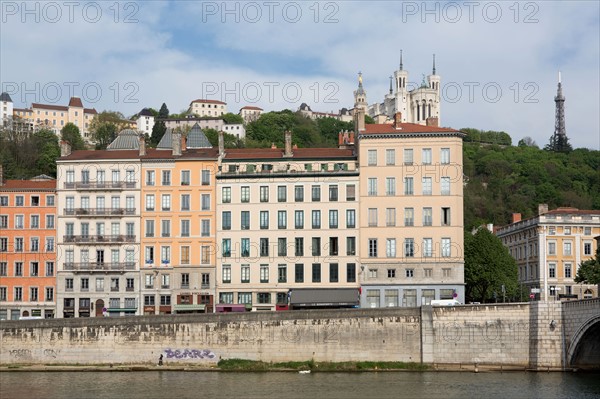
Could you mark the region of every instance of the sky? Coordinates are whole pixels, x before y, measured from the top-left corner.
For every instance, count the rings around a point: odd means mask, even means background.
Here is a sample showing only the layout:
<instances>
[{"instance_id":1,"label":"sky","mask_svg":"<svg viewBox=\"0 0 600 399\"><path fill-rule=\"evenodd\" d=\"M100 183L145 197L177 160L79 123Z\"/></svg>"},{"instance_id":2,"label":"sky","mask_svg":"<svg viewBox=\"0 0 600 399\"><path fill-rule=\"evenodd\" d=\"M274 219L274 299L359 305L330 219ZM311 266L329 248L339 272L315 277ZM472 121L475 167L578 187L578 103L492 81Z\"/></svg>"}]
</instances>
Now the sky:
<instances>
[{"instance_id":1,"label":"sky","mask_svg":"<svg viewBox=\"0 0 600 399\"><path fill-rule=\"evenodd\" d=\"M314 111L329 112L353 106L358 71L362 72L368 103L381 102L389 87L389 77L399 66L399 54L402 49L404 69L409 72L409 81L417 86L432 69L432 54L436 55L437 74L442 78L441 126L505 131L512 136L514 144L528 135L543 147L554 131L555 105L558 71L562 72L567 134L573 146L600 150L600 1L539 2L493 1L321 1L171 1L26 2L1 0L0 5L0 88L10 94L16 107L30 106L32 102L66 105L71 95L81 97L86 107L118 111L129 117L145 107L159 108L164 101L172 114L186 110L193 99L207 98L226 101L230 112L237 113L243 105L259 106L266 110L296 109L305 101Z\"/></svg>"}]
</instances>

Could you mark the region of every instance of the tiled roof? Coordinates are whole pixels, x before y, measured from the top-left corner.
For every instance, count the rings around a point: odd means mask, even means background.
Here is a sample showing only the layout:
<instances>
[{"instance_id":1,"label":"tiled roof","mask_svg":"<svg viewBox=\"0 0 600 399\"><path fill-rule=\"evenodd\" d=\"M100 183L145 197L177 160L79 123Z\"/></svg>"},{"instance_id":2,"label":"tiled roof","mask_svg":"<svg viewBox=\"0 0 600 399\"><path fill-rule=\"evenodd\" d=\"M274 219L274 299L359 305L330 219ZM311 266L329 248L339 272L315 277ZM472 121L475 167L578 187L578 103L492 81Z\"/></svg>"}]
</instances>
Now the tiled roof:
<instances>
[{"instance_id":1,"label":"tiled roof","mask_svg":"<svg viewBox=\"0 0 600 399\"><path fill-rule=\"evenodd\" d=\"M92 109L84 108L84 113L93 114L97 114L97 112L93 107Z\"/></svg>"},{"instance_id":2,"label":"tiled roof","mask_svg":"<svg viewBox=\"0 0 600 399\"><path fill-rule=\"evenodd\" d=\"M218 149L210 148L203 148L201 149L190 149L183 152L181 156L173 156L171 150L161 149L147 149L145 156L139 157L139 150L123 150L119 151L101 150L82 150L74 151L68 156L59 158L59 161L86 161L119 160L126 160L130 159L139 160L180 159L216 159L218 155Z\"/></svg>"},{"instance_id":3,"label":"tiled roof","mask_svg":"<svg viewBox=\"0 0 600 399\"><path fill-rule=\"evenodd\" d=\"M190 103L209 103L226 105L226 103L218 100L199 99L198 99L194 100Z\"/></svg>"},{"instance_id":4,"label":"tiled roof","mask_svg":"<svg viewBox=\"0 0 600 399\"><path fill-rule=\"evenodd\" d=\"M284 149L278 148L268 148L264 149L225 149L225 160L250 159L324 159L347 158L354 158L353 149L322 148L297 148L292 150L292 157L284 157Z\"/></svg>"},{"instance_id":5,"label":"tiled roof","mask_svg":"<svg viewBox=\"0 0 600 399\"><path fill-rule=\"evenodd\" d=\"M200 126L197 122L189 132L187 136L187 140L186 147L189 148L213 148L210 142L200 127Z\"/></svg>"},{"instance_id":6,"label":"tiled roof","mask_svg":"<svg viewBox=\"0 0 600 399\"><path fill-rule=\"evenodd\" d=\"M600 210L580 210L576 208L564 207L559 207L559 208L549 211L543 214L544 215L555 215L562 214L583 215L600 215Z\"/></svg>"},{"instance_id":7,"label":"tiled roof","mask_svg":"<svg viewBox=\"0 0 600 399\"><path fill-rule=\"evenodd\" d=\"M76 107L83 108L83 104L80 98L78 97L71 97L70 101L69 102L69 107Z\"/></svg>"},{"instance_id":8,"label":"tiled roof","mask_svg":"<svg viewBox=\"0 0 600 399\"><path fill-rule=\"evenodd\" d=\"M7 92L2 92L0 95L0 101L5 102L12 102L12 100L10 96Z\"/></svg>"},{"instance_id":9,"label":"tiled roof","mask_svg":"<svg viewBox=\"0 0 600 399\"><path fill-rule=\"evenodd\" d=\"M68 111L68 106L50 105L46 104L32 103L31 108L34 109L44 109L62 111Z\"/></svg>"},{"instance_id":10,"label":"tiled roof","mask_svg":"<svg viewBox=\"0 0 600 399\"><path fill-rule=\"evenodd\" d=\"M240 109L254 110L258 110L263 111L263 109L259 107L253 106L245 106Z\"/></svg>"},{"instance_id":11,"label":"tiled roof","mask_svg":"<svg viewBox=\"0 0 600 399\"><path fill-rule=\"evenodd\" d=\"M148 108L143 108L138 114L138 116L153 116L153 115Z\"/></svg>"},{"instance_id":12,"label":"tiled roof","mask_svg":"<svg viewBox=\"0 0 600 399\"><path fill-rule=\"evenodd\" d=\"M123 129L118 135L113 142L108 145L107 150L139 150L139 136L137 132L133 130L129 129Z\"/></svg>"},{"instance_id":13,"label":"tiled roof","mask_svg":"<svg viewBox=\"0 0 600 399\"><path fill-rule=\"evenodd\" d=\"M430 126L426 126L417 124L409 123L400 123L400 129L395 128L395 126L391 124L365 124L365 131L360 133L365 135L374 134L381 134L392 133L396 134L407 133L461 133L455 129L447 128Z\"/></svg>"},{"instance_id":14,"label":"tiled roof","mask_svg":"<svg viewBox=\"0 0 600 399\"><path fill-rule=\"evenodd\" d=\"M6 180L2 186L0 186L0 191L5 191L12 190L10 191L21 190L52 190L56 189L56 180L39 180L35 181L31 180Z\"/></svg>"}]
</instances>

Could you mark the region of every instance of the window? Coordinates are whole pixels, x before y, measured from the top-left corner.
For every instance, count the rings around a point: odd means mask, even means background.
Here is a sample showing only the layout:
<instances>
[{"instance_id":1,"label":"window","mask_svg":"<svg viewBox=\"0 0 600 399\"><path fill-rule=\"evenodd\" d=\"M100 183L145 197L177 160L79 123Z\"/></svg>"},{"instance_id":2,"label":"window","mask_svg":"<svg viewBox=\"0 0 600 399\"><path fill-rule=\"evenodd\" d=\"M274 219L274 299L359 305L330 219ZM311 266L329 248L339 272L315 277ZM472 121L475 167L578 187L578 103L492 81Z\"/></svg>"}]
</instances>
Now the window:
<instances>
[{"instance_id":1,"label":"window","mask_svg":"<svg viewBox=\"0 0 600 399\"><path fill-rule=\"evenodd\" d=\"M426 148L422 149L422 164L425 165L430 165L432 162L432 152L431 148Z\"/></svg>"},{"instance_id":2,"label":"window","mask_svg":"<svg viewBox=\"0 0 600 399\"><path fill-rule=\"evenodd\" d=\"M2 237L4 238L0 238L0 252L7 252L8 250L8 238L6 238Z\"/></svg>"},{"instance_id":3,"label":"window","mask_svg":"<svg viewBox=\"0 0 600 399\"><path fill-rule=\"evenodd\" d=\"M318 210L313 210L312 213L312 228L315 229L320 229L321 225L321 212Z\"/></svg>"},{"instance_id":4,"label":"window","mask_svg":"<svg viewBox=\"0 0 600 399\"><path fill-rule=\"evenodd\" d=\"M33 229L38 229L39 227L39 215L31 215L30 220L30 228Z\"/></svg>"},{"instance_id":5,"label":"window","mask_svg":"<svg viewBox=\"0 0 600 399\"><path fill-rule=\"evenodd\" d=\"M286 202L287 200L287 187L285 186L278 186L277 189L277 194L278 202Z\"/></svg>"},{"instance_id":6,"label":"window","mask_svg":"<svg viewBox=\"0 0 600 399\"><path fill-rule=\"evenodd\" d=\"M210 194L202 194L201 197L201 209L204 210L210 210Z\"/></svg>"},{"instance_id":7,"label":"window","mask_svg":"<svg viewBox=\"0 0 600 399\"><path fill-rule=\"evenodd\" d=\"M153 211L155 207L155 198L153 194L147 194L146 197L146 211Z\"/></svg>"},{"instance_id":8,"label":"window","mask_svg":"<svg viewBox=\"0 0 600 399\"><path fill-rule=\"evenodd\" d=\"M278 229L286 229L287 227L287 212L285 211L278 211Z\"/></svg>"},{"instance_id":9,"label":"window","mask_svg":"<svg viewBox=\"0 0 600 399\"><path fill-rule=\"evenodd\" d=\"M250 187L248 186L242 186L241 189L241 201L242 203L246 203L250 202Z\"/></svg>"},{"instance_id":10,"label":"window","mask_svg":"<svg viewBox=\"0 0 600 399\"><path fill-rule=\"evenodd\" d=\"M371 227L375 227L378 225L377 214L377 208L368 208L368 226Z\"/></svg>"},{"instance_id":11,"label":"window","mask_svg":"<svg viewBox=\"0 0 600 399\"><path fill-rule=\"evenodd\" d=\"M390 177L386 178L386 195L388 196L392 196L396 195L396 179L393 177Z\"/></svg>"},{"instance_id":12,"label":"window","mask_svg":"<svg viewBox=\"0 0 600 399\"><path fill-rule=\"evenodd\" d=\"M201 222L201 236L204 237L209 237L210 235L210 219L202 219Z\"/></svg>"},{"instance_id":13,"label":"window","mask_svg":"<svg viewBox=\"0 0 600 399\"><path fill-rule=\"evenodd\" d=\"M250 229L250 212L248 211L241 211L241 228L242 230L246 230Z\"/></svg>"},{"instance_id":14,"label":"window","mask_svg":"<svg viewBox=\"0 0 600 399\"><path fill-rule=\"evenodd\" d=\"M162 171L162 185L167 186L171 185L171 172L169 171Z\"/></svg>"},{"instance_id":15,"label":"window","mask_svg":"<svg viewBox=\"0 0 600 399\"><path fill-rule=\"evenodd\" d=\"M321 254L321 238L319 237L313 237L311 241L312 245L311 249L312 253L312 256L320 256Z\"/></svg>"},{"instance_id":16,"label":"window","mask_svg":"<svg viewBox=\"0 0 600 399\"><path fill-rule=\"evenodd\" d=\"M377 194L377 178L368 178L368 196L376 196Z\"/></svg>"},{"instance_id":17,"label":"window","mask_svg":"<svg viewBox=\"0 0 600 399\"><path fill-rule=\"evenodd\" d=\"M368 239L368 249L369 257L377 257L377 239Z\"/></svg>"},{"instance_id":18,"label":"window","mask_svg":"<svg viewBox=\"0 0 600 399\"><path fill-rule=\"evenodd\" d=\"M15 218L15 228L19 229L23 229L24 227L24 215L16 215Z\"/></svg>"},{"instance_id":19,"label":"window","mask_svg":"<svg viewBox=\"0 0 600 399\"><path fill-rule=\"evenodd\" d=\"M146 171L146 185L149 186L154 186L155 184L155 171L151 170L147 170L149 171Z\"/></svg>"},{"instance_id":20,"label":"window","mask_svg":"<svg viewBox=\"0 0 600 399\"><path fill-rule=\"evenodd\" d=\"M556 278L556 264L554 263L549 263L549 278Z\"/></svg>"},{"instance_id":21,"label":"window","mask_svg":"<svg viewBox=\"0 0 600 399\"><path fill-rule=\"evenodd\" d=\"M262 257L269 256L269 239L267 238L260 238L260 256Z\"/></svg>"},{"instance_id":22,"label":"window","mask_svg":"<svg viewBox=\"0 0 600 399\"><path fill-rule=\"evenodd\" d=\"M337 256L339 252L339 244L338 237L330 237L329 240L329 255L332 256Z\"/></svg>"},{"instance_id":23,"label":"window","mask_svg":"<svg viewBox=\"0 0 600 399\"><path fill-rule=\"evenodd\" d=\"M182 211L189 211L190 209L190 195L188 194L182 194L181 197L180 206Z\"/></svg>"},{"instance_id":24,"label":"window","mask_svg":"<svg viewBox=\"0 0 600 399\"><path fill-rule=\"evenodd\" d=\"M348 263L346 266L346 281L349 282L356 282L356 264L354 263Z\"/></svg>"},{"instance_id":25,"label":"window","mask_svg":"<svg viewBox=\"0 0 600 399\"><path fill-rule=\"evenodd\" d=\"M231 239L222 239L222 256L225 257L230 257L231 255Z\"/></svg>"},{"instance_id":26,"label":"window","mask_svg":"<svg viewBox=\"0 0 600 399\"><path fill-rule=\"evenodd\" d=\"M222 190L222 203L231 203L231 187L223 187Z\"/></svg>"},{"instance_id":27,"label":"window","mask_svg":"<svg viewBox=\"0 0 600 399\"><path fill-rule=\"evenodd\" d=\"M320 186L312 186L312 201L315 202L319 202L321 197L321 191Z\"/></svg>"},{"instance_id":28,"label":"window","mask_svg":"<svg viewBox=\"0 0 600 399\"><path fill-rule=\"evenodd\" d=\"M304 211L300 211L295 211L295 228L298 229L303 229L304 225Z\"/></svg>"},{"instance_id":29,"label":"window","mask_svg":"<svg viewBox=\"0 0 600 399\"><path fill-rule=\"evenodd\" d=\"M207 246L201 246L201 264L209 264L210 262L211 251L211 247Z\"/></svg>"},{"instance_id":30,"label":"window","mask_svg":"<svg viewBox=\"0 0 600 399\"><path fill-rule=\"evenodd\" d=\"M564 241L566 242L563 242L563 254L568 256L571 255L572 255L572 242L568 241Z\"/></svg>"},{"instance_id":31,"label":"window","mask_svg":"<svg viewBox=\"0 0 600 399\"><path fill-rule=\"evenodd\" d=\"M269 212L267 211L260 211L260 229L268 229L269 227Z\"/></svg>"},{"instance_id":32,"label":"window","mask_svg":"<svg viewBox=\"0 0 600 399\"><path fill-rule=\"evenodd\" d=\"M204 185L210 185L210 170L202 170L201 175L201 184Z\"/></svg>"},{"instance_id":33,"label":"window","mask_svg":"<svg viewBox=\"0 0 600 399\"><path fill-rule=\"evenodd\" d=\"M7 276L7 262L0 262L0 276Z\"/></svg>"},{"instance_id":34,"label":"window","mask_svg":"<svg viewBox=\"0 0 600 399\"><path fill-rule=\"evenodd\" d=\"M80 283L81 291L89 291L89 278L81 278Z\"/></svg>"},{"instance_id":35,"label":"window","mask_svg":"<svg viewBox=\"0 0 600 399\"><path fill-rule=\"evenodd\" d=\"M238 304L252 304L252 293L248 292L239 292L238 295Z\"/></svg>"},{"instance_id":36,"label":"window","mask_svg":"<svg viewBox=\"0 0 600 399\"><path fill-rule=\"evenodd\" d=\"M161 246L161 262L166 265L170 264L170 246Z\"/></svg>"},{"instance_id":37,"label":"window","mask_svg":"<svg viewBox=\"0 0 600 399\"><path fill-rule=\"evenodd\" d=\"M231 292L223 292L219 293L219 303L224 304L232 304L233 302L233 293Z\"/></svg>"},{"instance_id":38,"label":"window","mask_svg":"<svg viewBox=\"0 0 600 399\"><path fill-rule=\"evenodd\" d=\"M346 200L349 201L355 201L356 197L356 187L354 184L350 184L346 186Z\"/></svg>"},{"instance_id":39,"label":"window","mask_svg":"<svg viewBox=\"0 0 600 399\"><path fill-rule=\"evenodd\" d=\"M414 257L414 239L412 238L405 238L404 245L404 256L407 257Z\"/></svg>"},{"instance_id":40,"label":"window","mask_svg":"<svg viewBox=\"0 0 600 399\"><path fill-rule=\"evenodd\" d=\"M336 185L330 185L329 188L329 201L338 201L338 186Z\"/></svg>"},{"instance_id":41,"label":"window","mask_svg":"<svg viewBox=\"0 0 600 399\"><path fill-rule=\"evenodd\" d=\"M441 217L442 219L442 226L449 226L451 225L451 221L450 214L451 216L450 208L448 207L443 207L442 209L441 207L442 213Z\"/></svg>"},{"instance_id":42,"label":"window","mask_svg":"<svg viewBox=\"0 0 600 399\"><path fill-rule=\"evenodd\" d=\"M33 252L38 252L39 250L39 238L35 237L34 237L30 239L30 251Z\"/></svg>"},{"instance_id":43,"label":"window","mask_svg":"<svg viewBox=\"0 0 600 399\"><path fill-rule=\"evenodd\" d=\"M395 149L386 149L386 165L390 166L391 165L395 165Z\"/></svg>"},{"instance_id":44,"label":"window","mask_svg":"<svg viewBox=\"0 0 600 399\"><path fill-rule=\"evenodd\" d=\"M556 255L556 242L550 241L552 242L548 242L548 254L551 255Z\"/></svg>"},{"instance_id":45,"label":"window","mask_svg":"<svg viewBox=\"0 0 600 399\"><path fill-rule=\"evenodd\" d=\"M287 256L287 239L285 238L278 238L278 256Z\"/></svg>"},{"instance_id":46,"label":"window","mask_svg":"<svg viewBox=\"0 0 600 399\"><path fill-rule=\"evenodd\" d=\"M16 237L15 240L15 252L23 252L24 250L24 239L21 237Z\"/></svg>"},{"instance_id":47,"label":"window","mask_svg":"<svg viewBox=\"0 0 600 399\"><path fill-rule=\"evenodd\" d=\"M404 149L404 164L407 165L412 165L413 163L413 149Z\"/></svg>"},{"instance_id":48,"label":"window","mask_svg":"<svg viewBox=\"0 0 600 399\"><path fill-rule=\"evenodd\" d=\"M448 148L443 148L441 149L440 158L441 164L449 164L450 162L450 149Z\"/></svg>"},{"instance_id":49,"label":"window","mask_svg":"<svg viewBox=\"0 0 600 399\"><path fill-rule=\"evenodd\" d=\"M45 300L49 302L53 302L54 300L54 288L52 287L47 287L45 290Z\"/></svg>"},{"instance_id":50,"label":"window","mask_svg":"<svg viewBox=\"0 0 600 399\"><path fill-rule=\"evenodd\" d=\"M269 187L267 186L260 186L260 202L268 202L269 200Z\"/></svg>"},{"instance_id":51,"label":"window","mask_svg":"<svg viewBox=\"0 0 600 399\"><path fill-rule=\"evenodd\" d=\"M295 264L295 283L303 283L304 281L304 265L302 264Z\"/></svg>"},{"instance_id":52,"label":"window","mask_svg":"<svg viewBox=\"0 0 600 399\"><path fill-rule=\"evenodd\" d=\"M164 237L169 237L171 236L170 231L170 220L162 220L161 223L161 236Z\"/></svg>"},{"instance_id":53,"label":"window","mask_svg":"<svg viewBox=\"0 0 600 399\"><path fill-rule=\"evenodd\" d=\"M269 281L269 266L267 265L261 264L259 274L260 272L260 283L268 283Z\"/></svg>"},{"instance_id":54,"label":"window","mask_svg":"<svg viewBox=\"0 0 600 399\"><path fill-rule=\"evenodd\" d=\"M5 229L9 228L8 227L8 216L6 215L0 215L0 228ZM52 215L47 215L50 216Z\"/></svg>"},{"instance_id":55,"label":"window","mask_svg":"<svg viewBox=\"0 0 600 399\"><path fill-rule=\"evenodd\" d=\"M312 264L312 282L315 283L321 282L321 264L317 263L313 263L315 264Z\"/></svg>"},{"instance_id":56,"label":"window","mask_svg":"<svg viewBox=\"0 0 600 399\"><path fill-rule=\"evenodd\" d=\"M49 277L54 276L54 262L46 262L45 275L45 276Z\"/></svg>"},{"instance_id":57,"label":"window","mask_svg":"<svg viewBox=\"0 0 600 399\"><path fill-rule=\"evenodd\" d=\"M572 265L569 263L565 263L564 268L564 277L567 278L572 278Z\"/></svg>"},{"instance_id":58,"label":"window","mask_svg":"<svg viewBox=\"0 0 600 399\"><path fill-rule=\"evenodd\" d=\"M295 201L298 202L303 202L304 200L304 187L302 186L295 186L294 193L295 191Z\"/></svg>"},{"instance_id":59,"label":"window","mask_svg":"<svg viewBox=\"0 0 600 399\"><path fill-rule=\"evenodd\" d=\"M223 211L222 214L222 229L225 230L230 230L231 228L231 212L229 211Z\"/></svg>"},{"instance_id":60,"label":"window","mask_svg":"<svg viewBox=\"0 0 600 399\"><path fill-rule=\"evenodd\" d=\"M287 281L287 265L283 264L279 264L278 267L278 283L286 283Z\"/></svg>"},{"instance_id":61,"label":"window","mask_svg":"<svg viewBox=\"0 0 600 399\"><path fill-rule=\"evenodd\" d=\"M368 150L368 166L376 166L377 164L377 150L373 149L372 150Z\"/></svg>"},{"instance_id":62,"label":"window","mask_svg":"<svg viewBox=\"0 0 600 399\"><path fill-rule=\"evenodd\" d=\"M404 222L405 226L414 226L414 208L405 208L404 211Z\"/></svg>"},{"instance_id":63,"label":"window","mask_svg":"<svg viewBox=\"0 0 600 399\"><path fill-rule=\"evenodd\" d=\"M368 289L367 292L367 307L372 308L379 308L380 306L380 290L376 289Z\"/></svg>"},{"instance_id":64,"label":"window","mask_svg":"<svg viewBox=\"0 0 600 399\"><path fill-rule=\"evenodd\" d=\"M450 177L441 177L441 195L450 195Z\"/></svg>"},{"instance_id":65,"label":"window","mask_svg":"<svg viewBox=\"0 0 600 399\"><path fill-rule=\"evenodd\" d=\"M422 271L424 271L424 277L427 278L432 278L433 274L433 270L430 268L426 268Z\"/></svg>"},{"instance_id":66,"label":"window","mask_svg":"<svg viewBox=\"0 0 600 399\"><path fill-rule=\"evenodd\" d=\"M442 256L445 257L450 257L451 255L451 239L449 238L442 238L441 243Z\"/></svg>"},{"instance_id":67,"label":"window","mask_svg":"<svg viewBox=\"0 0 600 399\"><path fill-rule=\"evenodd\" d=\"M241 279L241 283L250 283L250 265L246 264L242 264L241 267L241 275L240 273Z\"/></svg>"},{"instance_id":68,"label":"window","mask_svg":"<svg viewBox=\"0 0 600 399\"><path fill-rule=\"evenodd\" d=\"M181 288L189 288L190 281L189 274L190 273L182 273L181 276Z\"/></svg>"},{"instance_id":69,"label":"window","mask_svg":"<svg viewBox=\"0 0 600 399\"><path fill-rule=\"evenodd\" d=\"M413 278L414 276L414 269L410 268L409 268L405 270L405 274L406 278Z\"/></svg>"},{"instance_id":70,"label":"window","mask_svg":"<svg viewBox=\"0 0 600 399\"><path fill-rule=\"evenodd\" d=\"M564 234L567 235L571 235L571 227L564 227Z\"/></svg>"},{"instance_id":71,"label":"window","mask_svg":"<svg viewBox=\"0 0 600 399\"><path fill-rule=\"evenodd\" d=\"M413 195L414 191L414 186L413 177L405 177L404 180L404 195Z\"/></svg>"},{"instance_id":72,"label":"window","mask_svg":"<svg viewBox=\"0 0 600 399\"><path fill-rule=\"evenodd\" d=\"M428 207L424 208L423 209L423 226L432 226L432 208Z\"/></svg>"},{"instance_id":73,"label":"window","mask_svg":"<svg viewBox=\"0 0 600 399\"><path fill-rule=\"evenodd\" d=\"M300 237L296 237L295 240L295 256L304 256L304 238Z\"/></svg>"},{"instance_id":74,"label":"window","mask_svg":"<svg viewBox=\"0 0 600 399\"><path fill-rule=\"evenodd\" d=\"M222 265L222 282L225 283L231 283L231 266L229 265Z\"/></svg>"},{"instance_id":75,"label":"window","mask_svg":"<svg viewBox=\"0 0 600 399\"><path fill-rule=\"evenodd\" d=\"M396 276L396 269L387 269L387 277L390 278L395 278Z\"/></svg>"},{"instance_id":76,"label":"window","mask_svg":"<svg viewBox=\"0 0 600 399\"><path fill-rule=\"evenodd\" d=\"M591 227L584 227L584 235L588 236L591 235L592 231Z\"/></svg>"},{"instance_id":77,"label":"window","mask_svg":"<svg viewBox=\"0 0 600 399\"><path fill-rule=\"evenodd\" d=\"M338 211L336 210L330 210L329 213L329 228L333 229L337 229L338 227Z\"/></svg>"},{"instance_id":78,"label":"window","mask_svg":"<svg viewBox=\"0 0 600 399\"><path fill-rule=\"evenodd\" d=\"M185 170L181 171L181 185L190 185L190 171L188 170Z\"/></svg>"},{"instance_id":79,"label":"window","mask_svg":"<svg viewBox=\"0 0 600 399\"><path fill-rule=\"evenodd\" d=\"M260 304L270 304L271 302L271 294L269 293L258 293L257 296L259 305Z\"/></svg>"},{"instance_id":80,"label":"window","mask_svg":"<svg viewBox=\"0 0 600 399\"><path fill-rule=\"evenodd\" d=\"M181 237L189 237L190 235L190 220L186 220L184 219L182 220L181 221Z\"/></svg>"},{"instance_id":81,"label":"window","mask_svg":"<svg viewBox=\"0 0 600 399\"><path fill-rule=\"evenodd\" d=\"M584 245L584 255L591 255L592 253L592 243L590 242L585 242Z\"/></svg>"},{"instance_id":82,"label":"window","mask_svg":"<svg viewBox=\"0 0 600 399\"><path fill-rule=\"evenodd\" d=\"M9 202L8 200L8 196L0 196L0 206L8 206Z\"/></svg>"},{"instance_id":83,"label":"window","mask_svg":"<svg viewBox=\"0 0 600 399\"><path fill-rule=\"evenodd\" d=\"M396 239L394 238L390 238L386 239L386 255L388 258L392 258L396 257Z\"/></svg>"},{"instance_id":84,"label":"window","mask_svg":"<svg viewBox=\"0 0 600 399\"><path fill-rule=\"evenodd\" d=\"M23 294L22 287L15 287L14 290L14 301L22 301L23 299Z\"/></svg>"},{"instance_id":85,"label":"window","mask_svg":"<svg viewBox=\"0 0 600 399\"><path fill-rule=\"evenodd\" d=\"M355 228L356 226L356 211L353 209L346 211L346 227L349 228Z\"/></svg>"},{"instance_id":86,"label":"window","mask_svg":"<svg viewBox=\"0 0 600 399\"><path fill-rule=\"evenodd\" d=\"M430 177L423 177L422 180L422 194L425 195L432 195L432 178Z\"/></svg>"},{"instance_id":87,"label":"window","mask_svg":"<svg viewBox=\"0 0 600 399\"><path fill-rule=\"evenodd\" d=\"M24 197L22 196L16 196L16 201L15 205L18 206L24 206Z\"/></svg>"},{"instance_id":88,"label":"window","mask_svg":"<svg viewBox=\"0 0 600 399\"><path fill-rule=\"evenodd\" d=\"M432 238L424 238L423 241L423 247L422 249L423 253L423 257L432 257L433 246L433 242Z\"/></svg>"},{"instance_id":89,"label":"window","mask_svg":"<svg viewBox=\"0 0 600 399\"><path fill-rule=\"evenodd\" d=\"M347 255L356 255L356 237L347 237L346 240L346 246L347 252L346 250Z\"/></svg>"}]
</instances>

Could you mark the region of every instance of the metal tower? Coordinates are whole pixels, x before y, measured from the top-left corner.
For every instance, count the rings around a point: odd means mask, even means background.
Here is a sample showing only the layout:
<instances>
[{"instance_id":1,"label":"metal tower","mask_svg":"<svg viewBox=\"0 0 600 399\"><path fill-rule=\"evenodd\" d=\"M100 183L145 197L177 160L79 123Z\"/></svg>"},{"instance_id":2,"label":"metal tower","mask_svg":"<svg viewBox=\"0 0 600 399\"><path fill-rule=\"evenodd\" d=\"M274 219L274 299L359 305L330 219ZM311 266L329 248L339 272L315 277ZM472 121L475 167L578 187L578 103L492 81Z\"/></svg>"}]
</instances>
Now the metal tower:
<instances>
[{"instance_id":1,"label":"metal tower","mask_svg":"<svg viewBox=\"0 0 600 399\"><path fill-rule=\"evenodd\" d=\"M561 74L559 71L558 76L558 85L557 94L554 99L556 104L555 123L555 129L554 133L555 139L559 137L566 137L565 120L565 115L564 106L565 98L562 92L561 78Z\"/></svg>"}]
</instances>

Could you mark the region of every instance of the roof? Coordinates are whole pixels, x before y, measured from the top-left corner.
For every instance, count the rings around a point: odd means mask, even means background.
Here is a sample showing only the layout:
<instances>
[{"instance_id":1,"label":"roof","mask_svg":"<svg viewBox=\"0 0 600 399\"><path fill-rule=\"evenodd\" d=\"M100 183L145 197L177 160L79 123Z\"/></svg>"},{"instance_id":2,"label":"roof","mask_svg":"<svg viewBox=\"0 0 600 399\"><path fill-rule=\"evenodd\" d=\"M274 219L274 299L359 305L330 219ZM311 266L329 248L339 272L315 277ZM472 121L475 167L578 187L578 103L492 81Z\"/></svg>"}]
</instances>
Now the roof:
<instances>
[{"instance_id":1,"label":"roof","mask_svg":"<svg viewBox=\"0 0 600 399\"><path fill-rule=\"evenodd\" d=\"M411 123L400 123L400 129L398 129L392 124L365 124L365 131L360 133L365 135L374 134L389 134L391 133L395 134L410 133L462 133L459 131L451 128L428 126Z\"/></svg>"},{"instance_id":2,"label":"roof","mask_svg":"<svg viewBox=\"0 0 600 399\"><path fill-rule=\"evenodd\" d=\"M43 109L55 110L62 111L68 111L68 106L50 105L46 104L32 103L31 108L34 109L34 108Z\"/></svg>"},{"instance_id":3,"label":"roof","mask_svg":"<svg viewBox=\"0 0 600 399\"><path fill-rule=\"evenodd\" d=\"M0 186L0 191L7 191L30 190L55 190L57 185L56 180L52 179L53 180L6 180L2 186Z\"/></svg>"},{"instance_id":4,"label":"roof","mask_svg":"<svg viewBox=\"0 0 600 399\"><path fill-rule=\"evenodd\" d=\"M139 135L136 131L129 129L125 129L118 133L118 136L107 146L107 150L139 150Z\"/></svg>"},{"instance_id":5,"label":"roof","mask_svg":"<svg viewBox=\"0 0 600 399\"><path fill-rule=\"evenodd\" d=\"M118 151L104 150L82 150L74 151L68 156L59 158L58 161L77 161L128 160L134 159L143 161L166 159L212 159L216 160L218 156L218 149L211 148L191 149L184 151L181 156L173 156L171 149L152 149L148 148L145 156L139 156L139 150L122 150Z\"/></svg>"},{"instance_id":6,"label":"roof","mask_svg":"<svg viewBox=\"0 0 600 399\"><path fill-rule=\"evenodd\" d=\"M167 128L164 134L158 144L156 148L159 149L172 149L172 136L173 132L171 128Z\"/></svg>"},{"instance_id":7,"label":"roof","mask_svg":"<svg viewBox=\"0 0 600 399\"><path fill-rule=\"evenodd\" d=\"M600 215L600 210L580 210L576 208L568 207L559 207L559 208L549 211L543 214L544 215L553 215L564 214L585 215Z\"/></svg>"},{"instance_id":8,"label":"roof","mask_svg":"<svg viewBox=\"0 0 600 399\"><path fill-rule=\"evenodd\" d=\"M240 109L243 110L241 109L251 110L258 110L263 111L263 109L259 107L253 106L245 106Z\"/></svg>"},{"instance_id":9,"label":"roof","mask_svg":"<svg viewBox=\"0 0 600 399\"><path fill-rule=\"evenodd\" d=\"M200 126L197 122L188 133L187 137L186 148L213 148L210 142L200 127Z\"/></svg>"},{"instance_id":10,"label":"roof","mask_svg":"<svg viewBox=\"0 0 600 399\"><path fill-rule=\"evenodd\" d=\"M94 108L90 109L88 108L84 108L84 113L95 114L97 114L97 112Z\"/></svg>"},{"instance_id":11,"label":"roof","mask_svg":"<svg viewBox=\"0 0 600 399\"><path fill-rule=\"evenodd\" d=\"M147 108L143 108L138 114L138 116L154 116L151 111Z\"/></svg>"},{"instance_id":12,"label":"roof","mask_svg":"<svg viewBox=\"0 0 600 399\"><path fill-rule=\"evenodd\" d=\"M199 99L198 99L194 100L190 103L210 103L226 105L226 103L218 100Z\"/></svg>"},{"instance_id":13,"label":"roof","mask_svg":"<svg viewBox=\"0 0 600 399\"><path fill-rule=\"evenodd\" d=\"M69 102L69 107L76 107L83 108L83 104L80 98L78 97L71 97L70 101Z\"/></svg>"},{"instance_id":14,"label":"roof","mask_svg":"<svg viewBox=\"0 0 600 399\"><path fill-rule=\"evenodd\" d=\"M2 92L0 95L0 101L5 102L12 102L12 100L10 96L7 92Z\"/></svg>"},{"instance_id":15,"label":"roof","mask_svg":"<svg viewBox=\"0 0 600 399\"><path fill-rule=\"evenodd\" d=\"M292 157L284 157L284 149L278 148L261 148L249 149L245 148L243 149L226 149L224 160L231 160L256 159L270 159L274 160L281 159L336 159L351 158L355 157L352 149L324 148L297 148L292 150Z\"/></svg>"}]
</instances>

